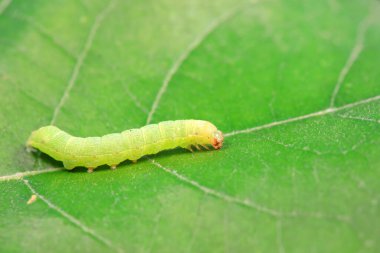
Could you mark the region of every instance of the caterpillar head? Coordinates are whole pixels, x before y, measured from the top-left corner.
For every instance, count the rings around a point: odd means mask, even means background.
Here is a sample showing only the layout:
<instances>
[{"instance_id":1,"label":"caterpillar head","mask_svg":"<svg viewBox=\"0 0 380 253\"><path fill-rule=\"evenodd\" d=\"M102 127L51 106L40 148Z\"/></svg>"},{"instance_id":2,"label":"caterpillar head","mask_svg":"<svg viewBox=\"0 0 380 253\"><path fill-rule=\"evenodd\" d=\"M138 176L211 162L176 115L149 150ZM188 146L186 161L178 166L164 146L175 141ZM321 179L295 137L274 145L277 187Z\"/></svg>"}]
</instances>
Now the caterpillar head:
<instances>
[{"instance_id":1,"label":"caterpillar head","mask_svg":"<svg viewBox=\"0 0 380 253\"><path fill-rule=\"evenodd\" d=\"M212 137L212 141L211 145L216 149L220 149L222 147L224 138L222 132L218 130L216 131L214 131L212 135L213 135Z\"/></svg>"},{"instance_id":2,"label":"caterpillar head","mask_svg":"<svg viewBox=\"0 0 380 253\"><path fill-rule=\"evenodd\" d=\"M201 146L207 147L207 145L212 145L215 149L219 149L222 147L224 138L222 132L217 129L213 124L207 121L197 120L192 123L196 125L193 129L195 135L197 136L195 140L196 144L203 145Z\"/></svg>"}]
</instances>

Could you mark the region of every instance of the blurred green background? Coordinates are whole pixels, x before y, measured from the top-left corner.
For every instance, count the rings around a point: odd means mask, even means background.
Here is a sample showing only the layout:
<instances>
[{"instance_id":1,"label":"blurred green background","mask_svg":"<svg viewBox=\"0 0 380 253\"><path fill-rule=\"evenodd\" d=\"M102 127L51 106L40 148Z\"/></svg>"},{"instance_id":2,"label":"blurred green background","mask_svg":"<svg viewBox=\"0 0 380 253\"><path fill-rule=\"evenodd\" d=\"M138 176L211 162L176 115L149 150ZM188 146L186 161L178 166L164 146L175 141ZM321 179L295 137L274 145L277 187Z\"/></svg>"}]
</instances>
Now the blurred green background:
<instances>
[{"instance_id":1,"label":"blurred green background","mask_svg":"<svg viewBox=\"0 0 380 253\"><path fill-rule=\"evenodd\" d=\"M312 0L205 1L147 0L133 1L61 0L43 1L1 0L0 5L0 252L349 252L380 252L380 183L380 2L372 0ZM51 168L62 168L62 164L43 154L26 153L24 145L31 131L51 123L77 136L98 136L161 121L192 118L211 121L227 135L224 147L218 151L190 152L178 149L143 158L136 165L126 161L114 172L105 167L89 174L79 167L71 172L60 170L49 172ZM33 193L38 199L33 204L26 204Z\"/></svg>"}]
</instances>

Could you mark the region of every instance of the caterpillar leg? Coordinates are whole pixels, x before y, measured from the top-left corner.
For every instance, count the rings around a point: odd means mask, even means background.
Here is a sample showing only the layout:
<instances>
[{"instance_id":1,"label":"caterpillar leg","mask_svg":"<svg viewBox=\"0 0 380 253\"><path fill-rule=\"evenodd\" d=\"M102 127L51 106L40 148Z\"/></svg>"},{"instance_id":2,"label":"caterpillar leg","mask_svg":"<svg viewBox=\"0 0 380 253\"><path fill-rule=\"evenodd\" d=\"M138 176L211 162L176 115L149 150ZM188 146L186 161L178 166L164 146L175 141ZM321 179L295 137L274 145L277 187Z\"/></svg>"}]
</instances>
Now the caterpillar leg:
<instances>
[{"instance_id":1,"label":"caterpillar leg","mask_svg":"<svg viewBox=\"0 0 380 253\"><path fill-rule=\"evenodd\" d=\"M197 144L193 145L195 146L197 150L201 151L201 149L199 145Z\"/></svg>"},{"instance_id":2,"label":"caterpillar leg","mask_svg":"<svg viewBox=\"0 0 380 253\"><path fill-rule=\"evenodd\" d=\"M72 164L68 162L63 161L65 162L63 162L64 167L68 170L72 170L75 166Z\"/></svg>"},{"instance_id":3,"label":"caterpillar leg","mask_svg":"<svg viewBox=\"0 0 380 253\"><path fill-rule=\"evenodd\" d=\"M117 166L117 163L116 165L112 165L110 166L111 170L115 170Z\"/></svg>"},{"instance_id":4,"label":"caterpillar leg","mask_svg":"<svg viewBox=\"0 0 380 253\"><path fill-rule=\"evenodd\" d=\"M207 150L210 150L208 146L206 145L200 145Z\"/></svg>"},{"instance_id":5,"label":"caterpillar leg","mask_svg":"<svg viewBox=\"0 0 380 253\"><path fill-rule=\"evenodd\" d=\"M184 148L188 149L190 152L194 152L191 145L190 145Z\"/></svg>"},{"instance_id":6,"label":"caterpillar leg","mask_svg":"<svg viewBox=\"0 0 380 253\"><path fill-rule=\"evenodd\" d=\"M132 160L132 161L134 164L137 163L137 160Z\"/></svg>"},{"instance_id":7,"label":"caterpillar leg","mask_svg":"<svg viewBox=\"0 0 380 253\"><path fill-rule=\"evenodd\" d=\"M95 168L87 168L88 170L87 171L88 173L92 173L94 169Z\"/></svg>"}]
</instances>

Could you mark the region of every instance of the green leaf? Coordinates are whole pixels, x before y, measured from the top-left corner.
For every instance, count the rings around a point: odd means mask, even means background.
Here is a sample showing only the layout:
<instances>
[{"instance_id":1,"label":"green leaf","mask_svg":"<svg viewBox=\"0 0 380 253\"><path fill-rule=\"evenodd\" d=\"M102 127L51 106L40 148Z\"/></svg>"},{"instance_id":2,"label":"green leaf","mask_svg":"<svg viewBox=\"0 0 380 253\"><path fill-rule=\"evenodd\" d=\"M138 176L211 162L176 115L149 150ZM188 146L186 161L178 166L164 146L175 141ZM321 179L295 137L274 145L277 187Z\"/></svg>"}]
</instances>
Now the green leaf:
<instances>
[{"instance_id":1,"label":"green leaf","mask_svg":"<svg viewBox=\"0 0 380 253\"><path fill-rule=\"evenodd\" d=\"M7 252L115 252L380 252L380 212L380 154L380 5L378 1L362 0L283 1L275 0L248 2L229 0L207 1L194 0L190 1L159 0L155 1L20 1L3 0L0 5L0 252ZM70 172L60 169L63 165L45 155L26 152L24 144L30 132L44 125L53 124L77 136L95 136L168 120L191 118L210 120L226 134L225 145L221 150L191 153L178 149L143 158L136 165L126 161L114 172L105 166L88 175L82 167ZM28 201L33 194L37 197L35 201Z\"/></svg>"}]
</instances>

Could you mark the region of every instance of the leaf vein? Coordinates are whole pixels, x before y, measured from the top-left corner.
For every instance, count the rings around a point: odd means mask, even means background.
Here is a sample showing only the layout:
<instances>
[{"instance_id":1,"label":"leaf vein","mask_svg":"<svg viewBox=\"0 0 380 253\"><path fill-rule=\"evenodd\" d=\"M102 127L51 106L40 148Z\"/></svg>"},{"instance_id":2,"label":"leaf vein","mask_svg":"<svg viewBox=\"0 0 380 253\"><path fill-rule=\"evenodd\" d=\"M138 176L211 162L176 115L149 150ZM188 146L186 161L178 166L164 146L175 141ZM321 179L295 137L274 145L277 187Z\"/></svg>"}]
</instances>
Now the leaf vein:
<instances>
[{"instance_id":1,"label":"leaf vein","mask_svg":"<svg viewBox=\"0 0 380 253\"><path fill-rule=\"evenodd\" d=\"M8 8L12 1L13 0L3 0L0 4L0 15Z\"/></svg>"},{"instance_id":2,"label":"leaf vein","mask_svg":"<svg viewBox=\"0 0 380 253\"><path fill-rule=\"evenodd\" d=\"M84 232L110 248L117 251L118 252L122 252L122 250L116 247L107 239L97 234L96 232L80 222L80 221L59 207L55 205L44 196L38 193L32 186L27 179L22 179L23 183L28 187L30 191L43 201L50 208L57 212L63 217L71 223L79 228Z\"/></svg>"},{"instance_id":3,"label":"leaf vein","mask_svg":"<svg viewBox=\"0 0 380 253\"><path fill-rule=\"evenodd\" d=\"M338 77L338 79L333 91L330 101L330 108L333 108L335 105L335 101L338 94L345 79L352 67L359 57L361 53L364 48L365 36L372 22L371 21L372 18L369 12L369 15L360 23L358 28L354 46L351 51L349 56L345 64Z\"/></svg>"},{"instance_id":4,"label":"leaf vein","mask_svg":"<svg viewBox=\"0 0 380 253\"><path fill-rule=\"evenodd\" d=\"M380 124L380 120L369 118L358 117L346 115L336 115L339 117L343 119L349 119L358 121L371 122L375 123Z\"/></svg>"},{"instance_id":5,"label":"leaf vein","mask_svg":"<svg viewBox=\"0 0 380 253\"><path fill-rule=\"evenodd\" d=\"M35 170L22 172L18 172L10 175L0 176L0 183L1 181L20 180L24 178L22 177L31 176L52 172L63 170L63 168L47 168L49 169L39 170Z\"/></svg>"},{"instance_id":6,"label":"leaf vein","mask_svg":"<svg viewBox=\"0 0 380 253\"><path fill-rule=\"evenodd\" d=\"M304 212L295 210L288 212L284 212L264 206L253 201L248 199L241 199L216 190L203 185L196 181L192 180L172 169L165 167L159 163L152 159L149 159L151 163L161 169L165 172L175 177L180 181L192 186L197 189L204 193L222 200L228 203L233 203L242 206L250 208L262 213L275 217L281 218L282 217L293 218L306 217L304 218L326 219L330 219L345 223L350 223L351 217L344 215L330 215L319 212L312 213L308 212Z\"/></svg>"},{"instance_id":7,"label":"leaf vein","mask_svg":"<svg viewBox=\"0 0 380 253\"><path fill-rule=\"evenodd\" d=\"M266 129L267 129L281 125L284 125L289 123L296 122L311 118L318 117L333 113L358 106L364 104L376 101L380 99L380 95L378 95L373 97L365 99L348 104L344 105L340 107L328 108L323 110L308 114L291 118L280 121L276 121L266 124L254 127L241 130L234 130L224 135L225 137L229 137L240 134L245 134Z\"/></svg>"},{"instance_id":8,"label":"leaf vein","mask_svg":"<svg viewBox=\"0 0 380 253\"><path fill-rule=\"evenodd\" d=\"M234 8L231 9L219 16L210 23L207 28L196 37L188 46L183 52L175 61L167 73L161 86L156 96L148 115L147 119L146 124L148 124L152 121L153 115L157 109L161 99L163 95L166 91L171 80L185 60L189 58L190 54L214 31L224 23L235 15L246 6L247 3L243 3L245 4L238 5Z\"/></svg>"},{"instance_id":9,"label":"leaf vein","mask_svg":"<svg viewBox=\"0 0 380 253\"><path fill-rule=\"evenodd\" d=\"M67 86L59 102L54 111L53 116L50 123L52 125L54 124L61 109L69 96L70 93L76 82L81 68L87 55L93 44L94 39L97 32L99 28L103 21L110 12L115 5L116 1L112 0L97 16L91 28L83 49L80 54L75 65L71 76Z\"/></svg>"},{"instance_id":10,"label":"leaf vein","mask_svg":"<svg viewBox=\"0 0 380 253\"><path fill-rule=\"evenodd\" d=\"M72 52L67 48L63 45L65 44L61 42L55 37L44 27L40 24L34 20L28 17L21 14L21 13L17 13L11 16L14 18L20 20L27 23L28 24L35 29L36 32L49 43L54 47L60 51L65 55L72 60L77 60L78 57Z\"/></svg>"}]
</instances>

